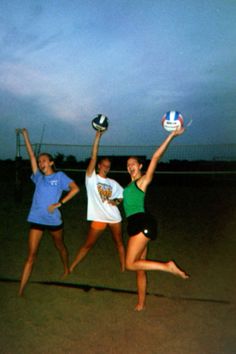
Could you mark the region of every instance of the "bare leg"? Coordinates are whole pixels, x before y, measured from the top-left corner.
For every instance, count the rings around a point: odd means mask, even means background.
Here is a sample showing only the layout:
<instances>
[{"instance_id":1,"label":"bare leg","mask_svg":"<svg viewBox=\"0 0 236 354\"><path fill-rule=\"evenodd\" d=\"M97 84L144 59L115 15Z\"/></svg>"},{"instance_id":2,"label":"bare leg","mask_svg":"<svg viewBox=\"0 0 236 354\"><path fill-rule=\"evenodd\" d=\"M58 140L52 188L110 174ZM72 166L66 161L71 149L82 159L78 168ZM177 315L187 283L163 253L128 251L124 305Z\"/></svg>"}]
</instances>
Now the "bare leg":
<instances>
[{"instance_id":1,"label":"bare leg","mask_svg":"<svg viewBox=\"0 0 236 354\"><path fill-rule=\"evenodd\" d=\"M144 233L139 233L138 235L130 237L128 242L126 258L126 269L135 271L140 270L158 270L168 272L185 279L190 278L187 274L176 265L174 261L163 262L146 260L147 259L140 259L140 255L146 247L148 240L143 234Z\"/></svg>"},{"instance_id":2,"label":"bare leg","mask_svg":"<svg viewBox=\"0 0 236 354\"><path fill-rule=\"evenodd\" d=\"M70 267L70 272L72 272L78 263L82 261L90 250L94 245L101 234L102 234L103 230L104 229L95 229L91 227L90 228L87 237L86 241L85 242L79 250L75 258Z\"/></svg>"},{"instance_id":3,"label":"bare leg","mask_svg":"<svg viewBox=\"0 0 236 354\"><path fill-rule=\"evenodd\" d=\"M43 233L43 231L35 229L30 229L29 233L28 244L28 254L27 259L24 266L21 278L19 291L18 295L22 297L24 289L29 279L32 272L33 266L35 262L39 246Z\"/></svg>"},{"instance_id":4,"label":"bare leg","mask_svg":"<svg viewBox=\"0 0 236 354\"><path fill-rule=\"evenodd\" d=\"M54 243L54 244L60 255L61 260L63 264L64 270L63 277L67 276L69 273L69 260L68 251L64 242L63 233L63 229L59 229L61 230L54 231L50 231L50 233L53 239Z\"/></svg>"},{"instance_id":5,"label":"bare leg","mask_svg":"<svg viewBox=\"0 0 236 354\"><path fill-rule=\"evenodd\" d=\"M110 222L109 227L111 230L113 238L114 241L118 252L120 263L120 267L122 272L126 271L125 270L125 251L122 238L122 232L121 223L111 223Z\"/></svg>"},{"instance_id":6,"label":"bare leg","mask_svg":"<svg viewBox=\"0 0 236 354\"><path fill-rule=\"evenodd\" d=\"M142 311L145 307L146 297L147 279L146 271L142 270L138 270L136 273L136 278L138 293L138 302L135 307L135 310L138 311ZM141 256L141 259L146 259L147 249L147 247L146 247L143 252Z\"/></svg>"}]
</instances>

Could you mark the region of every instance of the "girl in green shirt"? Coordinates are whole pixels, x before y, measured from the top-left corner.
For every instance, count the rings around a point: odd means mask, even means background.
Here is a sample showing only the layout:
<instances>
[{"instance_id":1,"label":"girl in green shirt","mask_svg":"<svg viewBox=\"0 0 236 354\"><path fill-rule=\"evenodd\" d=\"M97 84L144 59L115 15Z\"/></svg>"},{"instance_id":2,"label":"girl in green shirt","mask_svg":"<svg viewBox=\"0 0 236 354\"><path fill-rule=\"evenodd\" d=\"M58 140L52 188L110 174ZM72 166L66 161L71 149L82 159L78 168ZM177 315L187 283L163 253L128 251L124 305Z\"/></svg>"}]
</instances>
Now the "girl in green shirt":
<instances>
[{"instance_id":1,"label":"girl in green shirt","mask_svg":"<svg viewBox=\"0 0 236 354\"><path fill-rule=\"evenodd\" d=\"M152 181L157 164L173 139L177 136L183 134L185 128L181 128L172 132L171 132L161 145L154 153L152 157L149 165L145 174L141 174L142 165L136 157L130 157L127 162L127 169L131 179L131 183L125 188L123 196L124 208L128 223L127 227L127 231L130 237L129 238L127 246L126 261L126 269L133 271L136 271L137 277L138 301L135 310L140 311L145 308L146 292L147 281L146 274L146 270L156 270L168 272L185 279L189 277L186 273L177 266L174 261L163 262L147 260L147 245L150 240L156 238L156 221L149 215L145 211L144 205L145 193L149 184Z\"/></svg>"}]
</instances>

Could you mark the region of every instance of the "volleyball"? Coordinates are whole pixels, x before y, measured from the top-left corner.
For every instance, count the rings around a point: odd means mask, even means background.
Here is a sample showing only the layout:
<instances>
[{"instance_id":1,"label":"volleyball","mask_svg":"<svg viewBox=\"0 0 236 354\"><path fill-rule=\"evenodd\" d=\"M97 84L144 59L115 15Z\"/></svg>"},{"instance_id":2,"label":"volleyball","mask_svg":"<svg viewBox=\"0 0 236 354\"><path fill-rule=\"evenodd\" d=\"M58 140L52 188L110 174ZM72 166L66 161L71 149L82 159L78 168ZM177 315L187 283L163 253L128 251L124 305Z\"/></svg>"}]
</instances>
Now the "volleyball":
<instances>
[{"instance_id":1,"label":"volleyball","mask_svg":"<svg viewBox=\"0 0 236 354\"><path fill-rule=\"evenodd\" d=\"M95 130L100 131L104 131L108 129L108 120L107 116L106 116L103 114L98 114L97 116L92 119L92 126Z\"/></svg>"},{"instance_id":2,"label":"volleyball","mask_svg":"<svg viewBox=\"0 0 236 354\"><path fill-rule=\"evenodd\" d=\"M166 113L165 113L163 117L162 118L162 125L165 130L169 132L171 132L182 127L184 123L184 120L182 114L177 111L170 111Z\"/></svg>"}]
</instances>

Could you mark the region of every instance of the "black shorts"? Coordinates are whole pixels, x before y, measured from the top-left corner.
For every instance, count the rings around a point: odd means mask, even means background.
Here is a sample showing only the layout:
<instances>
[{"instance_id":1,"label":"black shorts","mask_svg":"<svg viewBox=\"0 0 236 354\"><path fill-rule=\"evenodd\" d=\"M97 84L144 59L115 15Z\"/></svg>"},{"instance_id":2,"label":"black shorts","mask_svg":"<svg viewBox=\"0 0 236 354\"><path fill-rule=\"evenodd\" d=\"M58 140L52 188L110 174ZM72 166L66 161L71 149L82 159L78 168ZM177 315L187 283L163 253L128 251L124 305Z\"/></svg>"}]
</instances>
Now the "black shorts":
<instances>
[{"instance_id":1,"label":"black shorts","mask_svg":"<svg viewBox=\"0 0 236 354\"><path fill-rule=\"evenodd\" d=\"M127 231L129 236L134 236L141 232L148 238L154 241L157 237L157 223L153 216L147 213L138 213L133 215L132 215L127 218L128 225L127 226Z\"/></svg>"},{"instance_id":2,"label":"black shorts","mask_svg":"<svg viewBox=\"0 0 236 354\"><path fill-rule=\"evenodd\" d=\"M63 223L59 225L49 225L34 223L30 223L30 229L34 229L44 231L46 230L51 231L57 231L63 229Z\"/></svg>"}]
</instances>

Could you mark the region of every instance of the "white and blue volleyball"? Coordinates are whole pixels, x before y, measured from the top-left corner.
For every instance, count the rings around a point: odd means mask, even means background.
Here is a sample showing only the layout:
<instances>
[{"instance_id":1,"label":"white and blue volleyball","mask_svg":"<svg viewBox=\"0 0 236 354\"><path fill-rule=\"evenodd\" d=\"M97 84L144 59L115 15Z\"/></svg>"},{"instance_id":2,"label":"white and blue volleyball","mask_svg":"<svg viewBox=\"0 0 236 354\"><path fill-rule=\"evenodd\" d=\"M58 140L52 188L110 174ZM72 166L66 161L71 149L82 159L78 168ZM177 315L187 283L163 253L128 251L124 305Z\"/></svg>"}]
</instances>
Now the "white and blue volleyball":
<instances>
[{"instance_id":1,"label":"white and blue volleyball","mask_svg":"<svg viewBox=\"0 0 236 354\"><path fill-rule=\"evenodd\" d=\"M171 132L182 127L184 123L184 121L183 117L181 113L177 111L168 111L170 112L166 112L162 118L162 125L165 130L169 132Z\"/></svg>"},{"instance_id":2,"label":"white and blue volleyball","mask_svg":"<svg viewBox=\"0 0 236 354\"><path fill-rule=\"evenodd\" d=\"M92 121L92 126L95 130L100 131L104 131L108 129L108 120L107 116L106 116L103 114L99 114L93 118Z\"/></svg>"}]
</instances>

